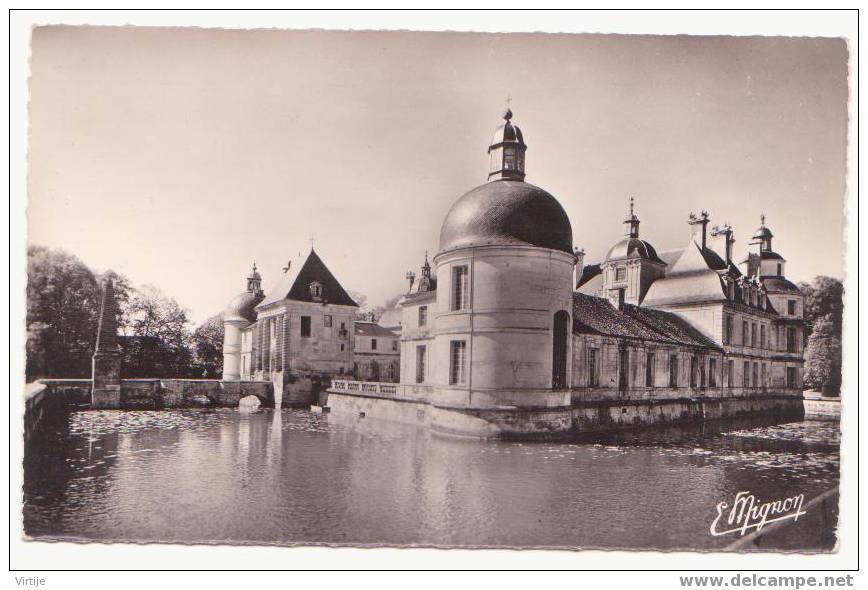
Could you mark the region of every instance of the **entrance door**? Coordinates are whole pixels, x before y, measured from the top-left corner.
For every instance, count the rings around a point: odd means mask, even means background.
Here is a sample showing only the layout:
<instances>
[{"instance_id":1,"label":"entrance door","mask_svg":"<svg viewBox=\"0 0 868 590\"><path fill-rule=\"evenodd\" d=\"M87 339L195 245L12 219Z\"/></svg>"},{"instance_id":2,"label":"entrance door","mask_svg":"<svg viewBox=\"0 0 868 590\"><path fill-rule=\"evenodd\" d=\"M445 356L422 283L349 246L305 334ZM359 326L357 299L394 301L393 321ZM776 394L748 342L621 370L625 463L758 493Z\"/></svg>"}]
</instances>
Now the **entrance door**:
<instances>
[{"instance_id":1,"label":"entrance door","mask_svg":"<svg viewBox=\"0 0 868 590\"><path fill-rule=\"evenodd\" d=\"M569 316L568 312L561 310L554 314L553 327L553 345L552 386L553 389L563 389L567 387L567 361L569 326Z\"/></svg>"}]
</instances>

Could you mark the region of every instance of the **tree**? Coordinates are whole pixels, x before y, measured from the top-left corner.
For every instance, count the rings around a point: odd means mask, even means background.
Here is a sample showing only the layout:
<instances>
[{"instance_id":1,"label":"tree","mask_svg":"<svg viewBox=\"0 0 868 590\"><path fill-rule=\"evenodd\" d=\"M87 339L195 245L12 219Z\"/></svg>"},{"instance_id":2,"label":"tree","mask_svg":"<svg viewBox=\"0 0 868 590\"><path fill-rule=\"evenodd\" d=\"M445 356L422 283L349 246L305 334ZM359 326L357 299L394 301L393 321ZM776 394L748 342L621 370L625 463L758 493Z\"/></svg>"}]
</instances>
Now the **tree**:
<instances>
[{"instance_id":1,"label":"tree","mask_svg":"<svg viewBox=\"0 0 868 590\"><path fill-rule=\"evenodd\" d=\"M132 292L125 310L122 366L125 375L129 377L149 377L156 378L196 376L193 361L189 323L186 313L176 301L166 296L155 287L147 286Z\"/></svg>"},{"instance_id":2,"label":"tree","mask_svg":"<svg viewBox=\"0 0 868 590\"><path fill-rule=\"evenodd\" d=\"M825 276L817 276L810 284L802 282L799 286L805 298L804 303L804 315L806 323L811 330L814 322L822 318L826 317L830 320L840 336L843 318L843 284L840 280Z\"/></svg>"},{"instance_id":3,"label":"tree","mask_svg":"<svg viewBox=\"0 0 868 590\"><path fill-rule=\"evenodd\" d=\"M100 299L100 287L94 274L76 257L61 250L54 250L39 246L29 246L28 254L27 312L26 316L27 338L26 378L31 380L41 377L61 377L74 378L89 377L91 369L91 359L95 343Z\"/></svg>"},{"instance_id":4,"label":"tree","mask_svg":"<svg viewBox=\"0 0 868 590\"><path fill-rule=\"evenodd\" d=\"M805 351L805 369L804 382L806 387L819 390L825 395L835 395L840 393L842 357L843 291L843 285L840 280L824 276L817 276L810 284L802 282L799 286L805 298L804 305L805 333L807 344Z\"/></svg>"},{"instance_id":5,"label":"tree","mask_svg":"<svg viewBox=\"0 0 868 590\"><path fill-rule=\"evenodd\" d=\"M218 377L222 374L223 358L222 352L224 333L223 314L218 314L207 319L193 331L192 338L196 371L201 373L202 377Z\"/></svg>"},{"instance_id":6,"label":"tree","mask_svg":"<svg viewBox=\"0 0 868 590\"><path fill-rule=\"evenodd\" d=\"M805 367L804 386L821 391L824 395L836 395L840 394L842 356L840 330L836 330L831 314L827 314L815 322L805 350Z\"/></svg>"}]
</instances>

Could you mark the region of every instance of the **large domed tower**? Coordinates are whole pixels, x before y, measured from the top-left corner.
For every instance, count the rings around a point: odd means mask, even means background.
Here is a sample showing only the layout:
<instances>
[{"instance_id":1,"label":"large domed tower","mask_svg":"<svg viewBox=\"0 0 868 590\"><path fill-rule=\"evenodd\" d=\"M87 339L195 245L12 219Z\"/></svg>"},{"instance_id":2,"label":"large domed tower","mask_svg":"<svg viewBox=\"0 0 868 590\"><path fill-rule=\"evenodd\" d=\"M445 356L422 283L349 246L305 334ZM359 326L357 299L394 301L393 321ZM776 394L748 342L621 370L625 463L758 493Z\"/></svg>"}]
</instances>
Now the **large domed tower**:
<instances>
[{"instance_id":1,"label":"large domed tower","mask_svg":"<svg viewBox=\"0 0 868 590\"><path fill-rule=\"evenodd\" d=\"M572 328L572 281L575 262L571 225L564 209L550 193L525 181L525 145L521 130L511 122L513 115L509 109L488 150L491 159L488 182L466 193L453 204L442 224L438 254L433 258L438 281L433 347L429 354L428 381L434 388L433 403L457 407L490 408L497 406L554 406L569 402L569 395L564 393L570 384Z\"/></svg>"},{"instance_id":2,"label":"large domed tower","mask_svg":"<svg viewBox=\"0 0 868 590\"><path fill-rule=\"evenodd\" d=\"M247 278L247 289L232 299L224 310L223 319L224 324L223 367L223 381L237 381L241 379L241 335L242 331L256 321L257 315L255 307L265 299L261 287L261 277L254 262L251 274Z\"/></svg>"}]
</instances>

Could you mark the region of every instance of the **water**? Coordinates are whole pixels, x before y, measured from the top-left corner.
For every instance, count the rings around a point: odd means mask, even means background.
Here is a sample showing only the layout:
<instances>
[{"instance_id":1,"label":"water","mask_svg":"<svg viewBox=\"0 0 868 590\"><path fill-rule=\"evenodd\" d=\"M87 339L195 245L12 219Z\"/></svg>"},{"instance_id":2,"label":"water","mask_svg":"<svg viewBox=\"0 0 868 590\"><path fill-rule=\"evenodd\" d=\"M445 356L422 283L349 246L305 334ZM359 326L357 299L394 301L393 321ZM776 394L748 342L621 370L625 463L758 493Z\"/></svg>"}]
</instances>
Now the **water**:
<instances>
[{"instance_id":1,"label":"water","mask_svg":"<svg viewBox=\"0 0 868 590\"><path fill-rule=\"evenodd\" d=\"M838 484L839 440L837 423L805 421L773 426L757 421L650 430L567 443L475 441L439 437L423 429L355 418L346 423L301 411L184 410L155 412L90 411L70 414L67 422L30 441L25 451L25 533L36 538L129 541L387 545L722 549L737 536L713 537L708 532L717 504L746 489L765 501L804 493L807 500ZM831 548L834 538L818 542L800 534L788 536L789 548Z\"/></svg>"}]
</instances>

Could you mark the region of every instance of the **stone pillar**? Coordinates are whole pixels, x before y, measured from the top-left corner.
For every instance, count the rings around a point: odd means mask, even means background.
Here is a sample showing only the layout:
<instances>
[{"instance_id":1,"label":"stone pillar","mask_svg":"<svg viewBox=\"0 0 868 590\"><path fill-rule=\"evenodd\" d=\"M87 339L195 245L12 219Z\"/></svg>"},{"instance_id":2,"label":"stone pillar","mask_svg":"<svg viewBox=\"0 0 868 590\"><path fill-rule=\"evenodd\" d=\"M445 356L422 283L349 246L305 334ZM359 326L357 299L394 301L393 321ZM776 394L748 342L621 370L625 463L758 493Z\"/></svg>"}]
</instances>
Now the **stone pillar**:
<instances>
[{"instance_id":1,"label":"stone pillar","mask_svg":"<svg viewBox=\"0 0 868 590\"><path fill-rule=\"evenodd\" d=\"M96 345L93 357L92 388L92 398L91 407L96 408L119 408L121 383L120 376L120 350L117 332L117 305L115 298L112 280L108 277L105 282L102 297Z\"/></svg>"}]
</instances>

